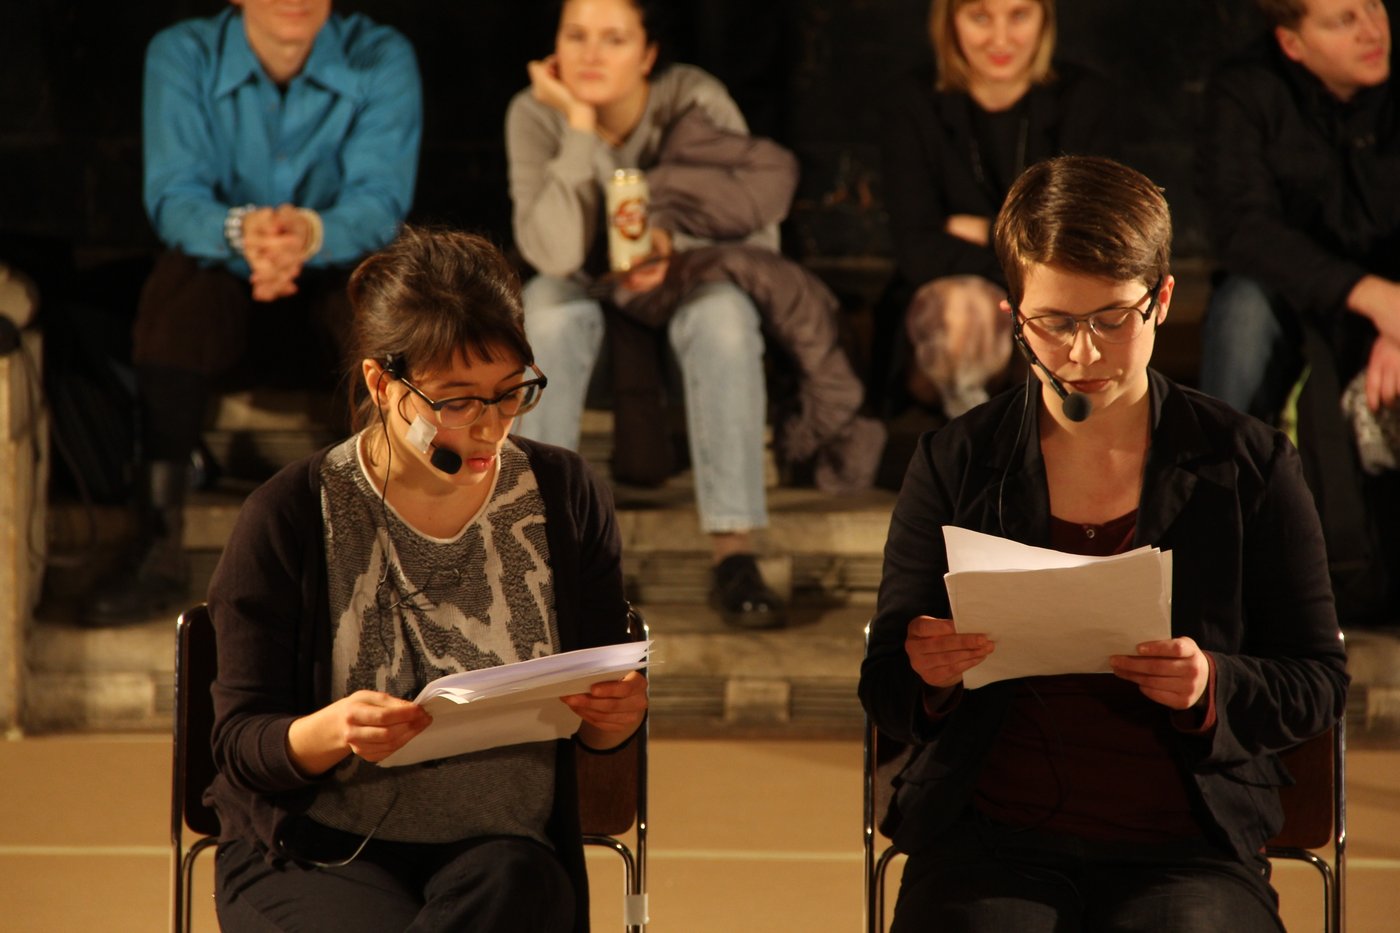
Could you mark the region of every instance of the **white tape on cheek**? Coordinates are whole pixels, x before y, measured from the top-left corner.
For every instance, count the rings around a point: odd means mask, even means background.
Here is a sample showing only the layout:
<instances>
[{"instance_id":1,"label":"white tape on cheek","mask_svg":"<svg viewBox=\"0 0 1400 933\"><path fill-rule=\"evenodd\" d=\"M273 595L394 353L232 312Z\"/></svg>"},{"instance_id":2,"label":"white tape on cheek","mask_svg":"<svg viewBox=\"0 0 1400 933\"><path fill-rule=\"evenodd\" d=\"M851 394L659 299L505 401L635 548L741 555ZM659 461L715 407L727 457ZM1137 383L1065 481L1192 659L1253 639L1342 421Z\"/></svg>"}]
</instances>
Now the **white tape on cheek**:
<instances>
[{"instance_id":1,"label":"white tape on cheek","mask_svg":"<svg viewBox=\"0 0 1400 933\"><path fill-rule=\"evenodd\" d=\"M422 453L427 453L431 442L435 437L438 431L437 427L426 420L420 413L415 418L405 433L406 439Z\"/></svg>"}]
</instances>

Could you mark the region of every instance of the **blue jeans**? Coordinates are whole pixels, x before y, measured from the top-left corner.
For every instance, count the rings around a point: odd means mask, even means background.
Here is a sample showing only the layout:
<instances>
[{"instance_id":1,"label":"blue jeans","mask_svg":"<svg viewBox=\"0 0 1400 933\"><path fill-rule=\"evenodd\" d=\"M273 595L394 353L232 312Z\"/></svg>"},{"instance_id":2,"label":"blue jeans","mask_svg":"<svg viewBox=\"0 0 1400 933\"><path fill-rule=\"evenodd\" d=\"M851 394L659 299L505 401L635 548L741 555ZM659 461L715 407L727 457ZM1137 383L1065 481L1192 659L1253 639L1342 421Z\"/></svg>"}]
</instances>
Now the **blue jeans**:
<instances>
[{"instance_id":1,"label":"blue jeans","mask_svg":"<svg viewBox=\"0 0 1400 933\"><path fill-rule=\"evenodd\" d=\"M1272 421L1282 407L1298 367L1300 352L1296 338L1289 334L1267 292L1257 281L1243 276L1227 275L1212 292L1203 324L1199 385L1201 390L1230 404L1238 410Z\"/></svg>"},{"instance_id":2,"label":"blue jeans","mask_svg":"<svg viewBox=\"0 0 1400 933\"><path fill-rule=\"evenodd\" d=\"M758 311L747 294L730 283L707 283L693 290L680 302L666 330L682 374L688 433L701 529L708 533L738 532L765 527L767 519L763 453L766 392L762 362L764 350ZM601 348L605 323L601 307L576 281L537 275L524 288L525 328L538 364L550 381L536 408L518 421L515 431L528 438L573 449L579 446L581 415L592 373Z\"/></svg>"}]
</instances>

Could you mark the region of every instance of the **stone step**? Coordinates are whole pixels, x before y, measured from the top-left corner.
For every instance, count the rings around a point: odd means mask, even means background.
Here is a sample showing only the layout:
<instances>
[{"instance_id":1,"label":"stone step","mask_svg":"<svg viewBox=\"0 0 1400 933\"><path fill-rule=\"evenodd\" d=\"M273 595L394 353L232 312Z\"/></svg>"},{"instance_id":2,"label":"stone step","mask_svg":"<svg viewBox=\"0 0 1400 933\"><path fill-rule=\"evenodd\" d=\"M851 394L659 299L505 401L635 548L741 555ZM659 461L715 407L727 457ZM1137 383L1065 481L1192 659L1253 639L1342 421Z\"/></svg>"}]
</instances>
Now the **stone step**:
<instances>
[{"instance_id":1,"label":"stone step","mask_svg":"<svg viewBox=\"0 0 1400 933\"><path fill-rule=\"evenodd\" d=\"M860 734L864 717L855 694L868 610L858 607L795 609L785 630L753 632L728 629L713 613L694 605L641 605L655 642L649 673L652 686L652 729L666 736L851 737ZM27 647L28 674L23 699L23 723L28 732L164 730L171 726L174 637L173 617L116 629L85 629L60 620L42 619L34 625ZM1349 667L1354 679L1347 712L1349 741L1357 747L1400 748L1400 632L1351 632L1348 637Z\"/></svg>"},{"instance_id":2,"label":"stone step","mask_svg":"<svg viewBox=\"0 0 1400 933\"><path fill-rule=\"evenodd\" d=\"M855 690L867 611L857 608L795 611L787 629L754 633L729 629L710 611L692 605L641 606L656 642L649 671L654 702L653 726L658 734L693 735L750 733L858 735L862 718ZM23 705L25 729L31 732L169 729L173 705L174 618L170 617L115 629L87 629L62 620L42 619L33 626L27 649L28 674Z\"/></svg>"}]
</instances>

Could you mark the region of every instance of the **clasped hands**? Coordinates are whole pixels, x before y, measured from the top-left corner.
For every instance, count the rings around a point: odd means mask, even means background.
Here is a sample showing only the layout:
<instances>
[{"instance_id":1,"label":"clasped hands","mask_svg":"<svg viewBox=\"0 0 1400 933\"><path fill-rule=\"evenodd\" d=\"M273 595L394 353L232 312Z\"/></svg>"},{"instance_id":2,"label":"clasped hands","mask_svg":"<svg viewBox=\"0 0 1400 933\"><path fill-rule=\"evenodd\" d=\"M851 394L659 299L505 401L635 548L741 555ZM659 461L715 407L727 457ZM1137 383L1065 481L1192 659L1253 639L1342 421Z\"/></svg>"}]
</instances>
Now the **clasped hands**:
<instances>
[{"instance_id":1,"label":"clasped hands","mask_svg":"<svg viewBox=\"0 0 1400 933\"><path fill-rule=\"evenodd\" d=\"M412 740L431 724L432 717L421 705L379 691L359 690L291 723L287 739L290 758L305 776L321 775L337 765L350 752L370 762L380 762ZM588 692L559 698L582 718L578 737L590 748L604 750L623 743L641 723L647 708L647 679L639 672L631 671L620 680L595 683Z\"/></svg>"},{"instance_id":2,"label":"clasped hands","mask_svg":"<svg viewBox=\"0 0 1400 933\"><path fill-rule=\"evenodd\" d=\"M249 211L242 219L244 255L251 269L250 280L254 301L270 302L297 293L296 282L316 236L314 225L307 215L290 204L283 204L275 208L262 207Z\"/></svg>"},{"instance_id":3,"label":"clasped hands","mask_svg":"<svg viewBox=\"0 0 1400 933\"><path fill-rule=\"evenodd\" d=\"M1188 710L1202 698L1209 678L1209 660L1191 637L1178 638L1140 643L1134 655L1112 655L1109 660L1115 675L1136 684L1144 697L1175 710ZM927 685L935 690L952 688L961 682L964 672L981 663L995 650L995 643L982 633L958 633L952 619L919 616L910 622L906 632L905 649L914 670Z\"/></svg>"}]
</instances>

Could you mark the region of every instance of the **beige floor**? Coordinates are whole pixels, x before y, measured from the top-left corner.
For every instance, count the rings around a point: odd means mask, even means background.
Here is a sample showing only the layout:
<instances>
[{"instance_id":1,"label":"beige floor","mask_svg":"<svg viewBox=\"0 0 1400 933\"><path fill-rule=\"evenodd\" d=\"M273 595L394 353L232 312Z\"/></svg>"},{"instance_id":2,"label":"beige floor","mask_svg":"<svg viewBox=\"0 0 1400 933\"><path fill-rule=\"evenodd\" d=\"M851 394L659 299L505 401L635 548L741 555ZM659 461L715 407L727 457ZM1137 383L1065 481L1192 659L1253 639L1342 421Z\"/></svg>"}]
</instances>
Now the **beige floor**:
<instances>
[{"instance_id":1,"label":"beige floor","mask_svg":"<svg viewBox=\"0 0 1400 933\"><path fill-rule=\"evenodd\" d=\"M735 933L779 931L850 933L860 930L860 751L855 742L654 741L650 877L652 930L658 933ZM13 933L82 931L148 933L167 927L169 743L164 736L92 736L0 741L0 929ZM1400 930L1400 751L1353 751L1349 758L1350 847L1349 917L1352 933ZM1319 929L1315 875L1309 867L1284 864L1275 872L1291 931ZM615 856L600 851L590 858L597 931L620 927L620 874ZM212 904L201 895L195 929L213 930ZM212 891L207 872L196 888Z\"/></svg>"}]
</instances>

